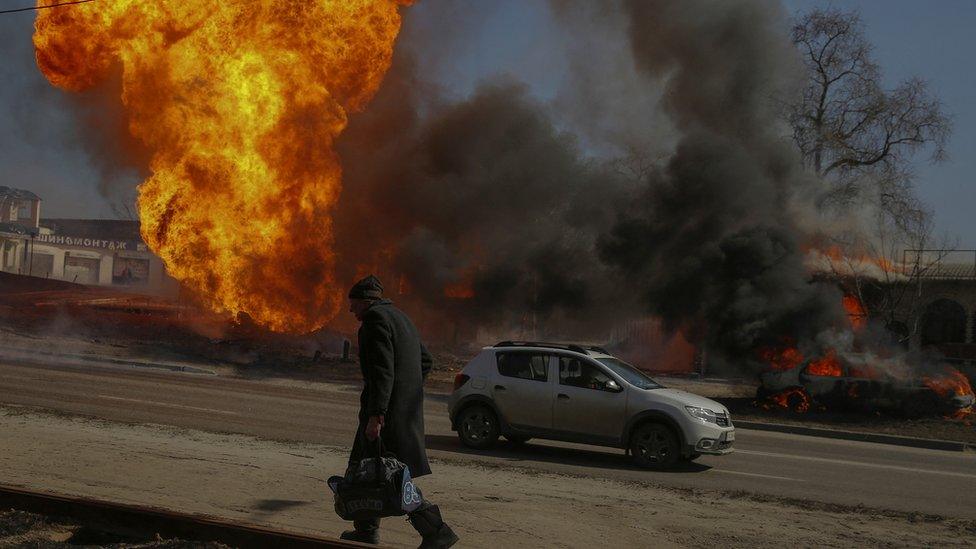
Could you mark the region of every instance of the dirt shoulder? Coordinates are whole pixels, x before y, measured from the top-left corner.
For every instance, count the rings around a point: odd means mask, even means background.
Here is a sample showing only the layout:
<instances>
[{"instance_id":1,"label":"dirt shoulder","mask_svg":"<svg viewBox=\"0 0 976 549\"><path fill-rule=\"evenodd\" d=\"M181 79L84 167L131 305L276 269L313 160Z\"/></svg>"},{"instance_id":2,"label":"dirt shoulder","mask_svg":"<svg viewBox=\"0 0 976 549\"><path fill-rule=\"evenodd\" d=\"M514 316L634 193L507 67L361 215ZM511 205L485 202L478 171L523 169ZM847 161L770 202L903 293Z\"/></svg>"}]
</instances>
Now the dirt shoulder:
<instances>
[{"instance_id":1,"label":"dirt shoulder","mask_svg":"<svg viewBox=\"0 0 976 549\"><path fill-rule=\"evenodd\" d=\"M460 533L463 547L570 547L611 546L697 547L707 545L748 547L815 546L822 547L878 546L895 547L937 546L974 547L976 522L812 503L742 494L668 488L647 484L541 473L504 464L488 466L444 459L434 461L435 474L419 482L426 496L443 508L445 516ZM152 505L307 533L337 533L347 526L333 514L325 478L345 468L346 450L321 445L279 443L247 437L188 431L153 425L130 425L0 407L0 467L8 484L133 504ZM403 520L384 521L384 541L395 546L416 546L417 536Z\"/></svg>"}]
</instances>

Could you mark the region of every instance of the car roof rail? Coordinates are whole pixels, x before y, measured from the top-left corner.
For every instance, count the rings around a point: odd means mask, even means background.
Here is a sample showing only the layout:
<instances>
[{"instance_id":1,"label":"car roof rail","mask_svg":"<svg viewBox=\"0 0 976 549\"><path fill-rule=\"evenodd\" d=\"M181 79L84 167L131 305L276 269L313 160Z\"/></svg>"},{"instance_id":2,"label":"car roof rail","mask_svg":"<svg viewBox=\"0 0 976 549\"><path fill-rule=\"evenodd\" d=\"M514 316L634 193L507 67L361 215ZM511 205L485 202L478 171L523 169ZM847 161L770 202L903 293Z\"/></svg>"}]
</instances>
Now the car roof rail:
<instances>
[{"instance_id":1,"label":"car roof rail","mask_svg":"<svg viewBox=\"0 0 976 549\"><path fill-rule=\"evenodd\" d=\"M494 347L534 347L549 348L567 350L584 354L588 354L587 348L576 344L568 344L526 341L516 341L506 340L495 344Z\"/></svg>"},{"instance_id":2,"label":"car roof rail","mask_svg":"<svg viewBox=\"0 0 976 549\"><path fill-rule=\"evenodd\" d=\"M584 347L588 350L603 354L610 355L611 353L604 348L600 346L591 345L591 346Z\"/></svg>"}]
</instances>

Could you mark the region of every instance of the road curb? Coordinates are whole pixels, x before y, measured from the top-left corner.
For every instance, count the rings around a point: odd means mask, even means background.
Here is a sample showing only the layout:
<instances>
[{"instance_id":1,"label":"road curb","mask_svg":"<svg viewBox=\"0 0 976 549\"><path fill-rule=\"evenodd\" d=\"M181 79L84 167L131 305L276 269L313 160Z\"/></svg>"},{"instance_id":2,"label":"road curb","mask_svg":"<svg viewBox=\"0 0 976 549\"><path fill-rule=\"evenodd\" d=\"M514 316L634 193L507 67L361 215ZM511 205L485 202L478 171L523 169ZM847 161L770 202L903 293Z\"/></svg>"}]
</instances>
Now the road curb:
<instances>
[{"instance_id":1,"label":"road curb","mask_svg":"<svg viewBox=\"0 0 976 549\"><path fill-rule=\"evenodd\" d=\"M216 375L215 371L174 363L162 363L131 360L123 358L72 353L60 353L38 350L28 353L18 349L7 351L7 356L18 355L25 360L34 360L39 355L46 357L60 358L64 359L134 367L158 369L176 372L210 375Z\"/></svg>"},{"instance_id":2,"label":"road curb","mask_svg":"<svg viewBox=\"0 0 976 549\"><path fill-rule=\"evenodd\" d=\"M269 527L246 524L211 516L190 514L142 505L133 505L89 498L41 492L0 484L0 509L9 508L58 517L65 517L80 521L84 525L96 525L109 530L136 531L148 536L153 534L203 543L216 541L240 549L263 549L269 547L281 549L351 549L373 547L363 544L313 535L288 532Z\"/></svg>"},{"instance_id":3,"label":"road curb","mask_svg":"<svg viewBox=\"0 0 976 549\"><path fill-rule=\"evenodd\" d=\"M735 427L750 430L759 430L846 440L886 444L918 448L962 452L969 452L976 451L976 444L972 443L910 437L895 435L849 431L784 424L744 421L734 421Z\"/></svg>"}]
</instances>

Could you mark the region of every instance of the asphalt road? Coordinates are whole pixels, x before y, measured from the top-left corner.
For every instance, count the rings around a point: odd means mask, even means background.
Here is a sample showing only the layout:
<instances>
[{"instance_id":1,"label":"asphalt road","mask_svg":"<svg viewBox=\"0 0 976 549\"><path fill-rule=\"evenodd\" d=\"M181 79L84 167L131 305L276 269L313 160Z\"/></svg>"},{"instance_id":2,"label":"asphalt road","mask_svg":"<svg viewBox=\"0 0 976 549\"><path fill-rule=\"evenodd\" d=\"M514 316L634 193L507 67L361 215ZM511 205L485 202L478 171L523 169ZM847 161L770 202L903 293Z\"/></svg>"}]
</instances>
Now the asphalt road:
<instances>
[{"instance_id":1,"label":"asphalt road","mask_svg":"<svg viewBox=\"0 0 976 549\"><path fill-rule=\"evenodd\" d=\"M736 452L722 457L707 456L679 471L651 472L633 467L619 449L533 441L521 448L503 444L490 452L478 454L461 446L450 426L443 397L431 396L426 404L427 445L432 458L473 465L487 462L553 473L706 490L739 491L792 499L976 519L976 454L919 449L738 429ZM358 392L355 388L317 384L269 382L118 366L33 364L18 360L0 360L0 404L26 405L123 422L164 424L190 429L244 434L277 440L320 443L332 446L346 446L351 442L358 405Z\"/></svg>"}]
</instances>

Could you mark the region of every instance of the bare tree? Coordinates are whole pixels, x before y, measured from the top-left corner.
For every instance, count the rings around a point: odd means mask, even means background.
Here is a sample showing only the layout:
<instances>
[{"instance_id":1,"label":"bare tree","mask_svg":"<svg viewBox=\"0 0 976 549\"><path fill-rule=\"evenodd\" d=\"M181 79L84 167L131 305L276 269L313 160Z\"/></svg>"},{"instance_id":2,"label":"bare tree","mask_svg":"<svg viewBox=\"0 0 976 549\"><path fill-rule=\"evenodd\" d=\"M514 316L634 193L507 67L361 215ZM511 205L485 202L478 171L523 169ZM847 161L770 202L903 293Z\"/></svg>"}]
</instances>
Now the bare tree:
<instances>
[{"instance_id":1,"label":"bare tree","mask_svg":"<svg viewBox=\"0 0 976 549\"><path fill-rule=\"evenodd\" d=\"M945 147L951 132L951 123L939 100L931 95L925 82L918 78L909 78L888 92L881 86L881 72L871 56L872 50L864 35L864 26L857 12L845 12L834 9L816 9L798 18L792 28L792 38L807 69L807 80L802 92L789 109L794 139L805 159L816 173L832 183L829 200L848 202L859 194L864 182L888 178L890 174L908 174L907 165L915 154L924 149L930 149L932 162L945 159Z\"/></svg>"},{"instance_id":2,"label":"bare tree","mask_svg":"<svg viewBox=\"0 0 976 549\"><path fill-rule=\"evenodd\" d=\"M110 208L118 220L137 221L139 220L137 209L129 204L127 201L111 201Z\"/></svg>"},{"instance_id":3,"label":"bare tree","mask_svg":"<svg viewBox=\"0 0 976 549\"><path fill-rule=\"evenodd\" d=\"M790 34L806 68L806 80L801 92L787 108L795 143L810 168L829 184L821 203L846 211L853 203L874 215L868 235L852 233L828 237L843 253L832 256L830 268L848 292L858 297L868 316L888 326L896 337L906 342L919 330L918 321L924 300L923 281L954 247L948 238L935 239L931 213L915 194L911 164L917 154L927 152L932 162L944 161L952 123L922 78L909 78L887 91L881 83L881 70L872 57L872 48L864 35L864 25L858 13L818 8L797 18ZM905 249L936 249L934 256L904 257Z\"/></svg>"}]
</instances>

